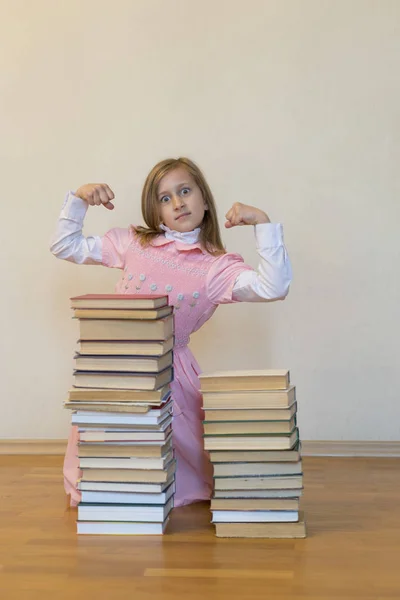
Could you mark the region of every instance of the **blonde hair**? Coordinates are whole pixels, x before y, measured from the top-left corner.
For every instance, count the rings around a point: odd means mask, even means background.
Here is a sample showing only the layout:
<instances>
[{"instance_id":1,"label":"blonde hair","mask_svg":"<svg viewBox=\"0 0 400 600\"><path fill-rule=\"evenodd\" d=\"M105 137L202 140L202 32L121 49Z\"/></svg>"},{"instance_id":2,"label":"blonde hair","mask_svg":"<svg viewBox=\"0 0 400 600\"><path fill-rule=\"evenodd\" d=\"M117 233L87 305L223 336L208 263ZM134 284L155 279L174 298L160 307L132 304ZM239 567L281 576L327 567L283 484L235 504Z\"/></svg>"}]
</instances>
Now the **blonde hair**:
<instances>
[{"instance_id":1,"label":"blonde hair","mask_svg":"<svg viewBox=\"0 0 400 600\"><path fill-rule=\"evenodd\" d=\"M200 226L201 230L199 240L204 249L211 254L218 255L226 253L221 239L215 203L212 193L203 174L198 166L188 158L182 157L175 159L166 159L155 165L147 177L143 188L141 202L142 214L147 227L138 226L133 228L140 242L143 246L150 245L153 238L163 233L160 227L161 222L159 206L158 191L158 187L163 177L168 173L182 166L193 177L201 192L204 200L208 207L205 212L203 220Z\"/></svg>"}]
</instances>

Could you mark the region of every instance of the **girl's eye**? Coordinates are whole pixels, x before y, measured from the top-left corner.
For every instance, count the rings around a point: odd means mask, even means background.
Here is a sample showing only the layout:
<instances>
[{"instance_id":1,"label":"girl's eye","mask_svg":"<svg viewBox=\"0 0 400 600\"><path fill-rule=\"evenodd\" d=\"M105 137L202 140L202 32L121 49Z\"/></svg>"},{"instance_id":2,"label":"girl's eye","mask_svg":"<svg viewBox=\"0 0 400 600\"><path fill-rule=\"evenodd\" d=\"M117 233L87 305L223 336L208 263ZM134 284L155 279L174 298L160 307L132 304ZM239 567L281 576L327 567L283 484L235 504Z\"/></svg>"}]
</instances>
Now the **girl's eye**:
<instances>
[{"instance_id":1,"label":"girl's eye","mask_svg":"<svg viewBox=\"0 0 400 600\"><path fill-rule=\"evenodd\" d=\"M164 196L162 197L161 197L160 201L161 203L165 203L169 201L170 197L169 199L169 196Z\"/></svg>"},{"instance_id":2,"label":"girl's eye","mask_svg":"<svg viewBox=\"0 0 400 600\"><path fill-rule=\"evenodd\" d=\"M183 195L187 195L190 191L190 188L184 188L181 190L181 194Z\"/></svg>"}]
</instances>

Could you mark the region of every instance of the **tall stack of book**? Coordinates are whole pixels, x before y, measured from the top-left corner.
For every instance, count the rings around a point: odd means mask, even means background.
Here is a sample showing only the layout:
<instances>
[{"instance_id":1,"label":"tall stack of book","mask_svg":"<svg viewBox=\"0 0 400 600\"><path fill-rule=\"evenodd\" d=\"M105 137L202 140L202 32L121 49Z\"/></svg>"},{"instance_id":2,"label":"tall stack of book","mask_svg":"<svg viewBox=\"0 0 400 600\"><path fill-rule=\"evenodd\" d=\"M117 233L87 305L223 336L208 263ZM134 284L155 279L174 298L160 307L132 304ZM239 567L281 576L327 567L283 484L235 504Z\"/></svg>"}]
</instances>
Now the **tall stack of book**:
<instances>
[{"instance_id":1,"label":"tall stack of book","mask_svg":"<svg viewBox=\"0 0 400 600\"><path fill-rule=\"evenodd\" d=\"M79 428L78 455L82 476L78 484L83 496L78 506L77 534L163 534L173 503L175 488L175 463L172 444L172 402L169 384L173 378L173 354L174 332L173 315L166 296L120 295L86 295L72 298L71 303L75 318L79 319L80 338L75 358L74 385L64 406L73 411L71 422Z\"/></svg>"},{"instance_id":2,"label":"tall stack of book","mask_svg":"<svg viewBox=\"0 0 400 600\"><path fill-rule=\"evenodd\" d=\"M303 488L303 480L299 433L296 421L297 406L294 385L290 385L290 376L287 370L267 371L227 371L200 375L201 388L205 413L204 430L205 449L209 452L214 471L214 494L211 502L212 520L216 528L216 536L223 537L296 538L306 536L303 514L299 512L299 501Z\"/></svg>"}]
</instances>

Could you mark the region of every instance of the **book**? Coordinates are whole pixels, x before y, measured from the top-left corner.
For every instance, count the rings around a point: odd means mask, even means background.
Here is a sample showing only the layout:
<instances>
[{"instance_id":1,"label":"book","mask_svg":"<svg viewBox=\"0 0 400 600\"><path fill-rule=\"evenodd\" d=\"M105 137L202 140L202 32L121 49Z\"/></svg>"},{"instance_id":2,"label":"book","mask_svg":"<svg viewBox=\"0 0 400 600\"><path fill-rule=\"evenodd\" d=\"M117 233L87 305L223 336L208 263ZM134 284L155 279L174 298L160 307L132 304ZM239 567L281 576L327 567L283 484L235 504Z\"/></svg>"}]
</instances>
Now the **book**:
<instances>
[{"instance_id":1,"label":"book","mask_svg":"<svg viewBox=\"0 0 400 600\"><path fill-rule=\"evenodd\" d=\"M86 469L82 469L82 481L93 481L131 483L164 483L175 473L175 460L173 460L162 469L154 470L128 469L100 469L96 468Z\"/></svg>"},{"instance_id":2,"label":"book","mask_svg":"<svg viewBox=\"0 0 400 600\"><path fill-rule=\"evenodd\" d=\"M290 450L298 442L298 430L296 429L289 435L269 435L259 436L255 435L251 436L250 435L214 436L204 436L204 446L205 450Z\"/></svg>"},{"instance_id":3,"label":"book","mask_svg":"<svg viewBox=\"0 0 400 600\"><path fill-rule=\"evenodd\" d=\"M121 308L144 309L150 309L162 307L168 304L168 295L149 295L151 296L136 294L87 294L85 295L77 296L70 298L71 308L102 308L117 309Z\"/></svg>"},{"instance_id":4,"label":"book","mask_svg":"<svg viewBox=\"0 0 400 600\"><path fill-rule=\"evenodd\" d=\"M146 414L151 411L152 406L146 405L139 405L127 402L123 403L117 402L98 402L100 403L93 402L89 403L79 402L64 402L64 408L66 408L74 411L81 410L87 410L106 413L107 412L129 413L142 414Z\"/></svg>"},{"instance_id":5,"label":"book","mask_svg":"<svg viewBox=\"0 0 400 600\"><path fill-rule=\"evenodd\" d=\"M210 508L212 510L237 511L276 510L299 511L299 498L212 498Z\"/></svg>"},{"instance_id":6,"label":"book","mask_svg":"<svg viewBox=\"0 0 400 600\"><path fill-rule=\"evenodd\" d=\"M77 521L77 534L104 535L163 535L168 524L169 519L168 516L164 523L150 523L132 522L88 521Z\"/></svg>"},{"instance_id":7,"label":"book","mask_svg":"<svg viewBox=\"0 0 400 600\"><path fill-rule=\"evenodd\" d=\"M123 414L111 412L105 413L94 411L90 411L78 410L72 414L72 423L78 425L81 423L105 425L158 425L164 421L170 414L172 410L172 402L168 402L163 408L162 410L154 411L150 410L147 414L134 414L129 413Z\"/></svg>"},{"instance_id":8,"label":"book","mask_svg":"<svg viewBox=\"0 0 400 600\"><path fill-rule=\"evenodd\" d=\"M173 358L172 351L168 353L160 357L132 356L107 356L101 357L94 355L82 355L76 354L74 358L75 368L77 371L128 372L153 373L158 373L164 370L173 364Z\"/></svg>"},{"instance_id":9,"label":"book","mask_svg":"<svg viewBox=\"0 0 400 600\"><path fill-rule=\"evenodd\" d=\"M68 398L70 402L97 402L101 401L114 402L131 402L138 406L145 405L148 409L148 405L159 405L166 401L170 394L170 386L167 384L155 390L119 389L100 389L80 388L76 387L69 390L69 396Z\"/></svg>"},{"instance_id":10,"label":"book","mask_svg":"<svg viewBox=\"0 0 400 600\"><path fill-rule=\"evenodd\" d=\"M220 371L209 373L204 373L199 376L202 392L213 392L222 390L227 391L274 390L284 390L288 388L290 383L290 375L288 370L255 370L239 371Z\"/></svg>"},{"instance_id":11,"label":"book","mask_svg":"<svg viewBox=\"0 0 400 600\"><path fill-rule=\"evenodd\" d=\"M170 487L174 480L173 474L167 481L158 483L143 483L121 482L85 481L80 480L78 483L78 489L82 491L116 492L125 493L159 494L160 494Z\"/></svg>"},{"instance_id":12,"label":"book","mask_svg":"<svg viewBox=\"0 0 400 600\"><path fill-rule=\"evenodd\" d=\"M217 537L237 537L260 538L306 538L306 533L305 524L300 512L300 521L293 523L215 523Z\"/></svg>"},{"instance_id":13,"label":"book","mask_svg":"<svg viewBox=\"0 0 400 600\"><path fill-rule=\"evenodd\" d=\"M80 308L74 309L74 317L80 319L107 319L114 320L112 319L141 320L152 320L161 319L173 313L173 307L165 306L161 308L151 309L106 309L96 308L92 309L88 308Z\"/></svg>"},{"instance_id":14,"label":"book","mask_svg":"<svg viewBox=\"0 0 400 600\"><path fill-rule=\"evenodd\" d=\"M239 490L234 489L232 490L214 490L214 498L219 499L242 499L240 500L249 499L297 499L301 497L303 493L303 486L291 489L251 489L247 490L243 489Z\"/></svg>"},{"instance_id":15,"label":"book","mask_svg":"<svg viewBox=\"0 0 400 600\"><path fill-rule=\"evenodd\" d=\"M247 405L237 409L231 409L227 408L221 409L205 409L205 422L244 421L288 421L297 413L297 403L293 403L290 407L281 409L248 409Z\"/></svg>"},{"instance_id":16,"label":"book","mask_svg":"<svg viewBox=\"0 0 400 600\"><path fill-rule=\"evenodd\" d=\"M294 404L296 397L296 391L294 385L282 390L266 390L220 391L203 393L203 408L206 409L266 409L286 409Z\"/></svg>"},{"instance_id":17,"label":"book","mask_svg":"<svg viewBox=\"0 0 400 600\"><path fill-rule=\"evenodd\" d=\"M241 450L222 451L222 450L210 451L210 459L212 463L222 463L227 462L229 463L240 462L295 462L299 461L301 456L300 451L300 444L299 442L290 450Z\"/></svg>"},{"instance_id":18,"label":"book","mask_svg":"<svg viewBox=\"0 0 400 600\"><path fill-rule=\"evenodd\" d=\"M212 523L242 523L283 522L297 522L299 518L299 514L298 511L286 511L272 510L264 511L260 510L254 511L240 511L218 510L212 510Z\"/></svg>"},{"instance_id":19,"label":"book","mask_svg":"<svg viewBox=\"0 0 400 600\"><path fill-rule=\"evenodd\" d=\"M242 435L249 434L289 434L294 430L296 423L295 417L293 417L288 421L245 421L223 422L214 422L204 421L204 436L212 435L214 436L225 435L233 435L238 434Z\"/></svg>"},{"instance_id":20,"label":"book","mask_svg":"<svg viewBox=\"0 0 400 600\"><path fill-rule=\"evenodd\" d=\"M118 492L92 491L82 490L81 501L85 503L106 504L164 504L172 497L175 492L175 485L173 482L164 492L158 493L140 493Z\"/></svg>"},{"instance_id":21,"label":"book","mask_svg":"<svg viewBox=\"0 0 400 600\"><path fill-rule=\"evenodd\" d=\"M107 422L100 423L99 421L91 422L89 417L85 417L77 418L76 414L72 414L72 424L77 425L80 431L83 430L91 430L115 432L116 431L125 433L147 433L152 434L155 432L163 432L172 422L172 413L168 413L164 416L163 420L156 424L144 423L137 423L111 422L111 419Z\"/></svg>"},{"instance_id":22,"label":"book","mask_svg":"<svg viewBox=\"0 0 400 600\"><path fill-rule=\"evenodd\" d=\"M140 390L146 391L149 390L156 390L171 382L173 378L173 367L169 367L161 372L156 374L142 373L130 373L83 371L74 371L74 384L77 387L94 388L102 388Z\"/></svg>"},{"instance_id":23,"label":"book","mask_svg":"<svg viewBox=\"0 0 400 600\"><path fill-rule=\"evenodd\" d=\"M112 355L145 356L161 356L173 349L174 341L173 336L164 341L145 341L147 340L137 341L126 340L118 341L109 341L99 340L95 341L89 340L78 340L77 345L77 352L81 355L104 355L108 356Z\"/></svg>"},{"instance_id":24,"label":"book","mask_svg":"<svg viewBox=\"0 0 400 600\"><path fill-rule=\"evenodd\" d=\"M214 478L214 490L229 490L233 491L246 490L276 490L295 489L303 487L303 477L300 475L296 476L286 476L264 477L260 476L250 477L236 477Z\"/></svg>"},{"instance_id":25,"label":"book","mask_svg":"<svg viewBox=\"0 0 400 600\"><path fill-rule=\"evenodd\" d=\"M155 340L160 341L168 339L173 335L174 329L173 314L163 319L157 320L150 320L84 319L79 319L80 337L81 340L109 340L116 341L125 340L150 341Z\"/></svg>"},{"instance_id":26,"label":"book","mask_svg":"<svg viewBox=\"0 0 400 600\"><path fill-rule=\"evenodd\" d=\"M91 521L146 522L146 523L157 522L161 523L166 519L173 507L173 498L170 498L165 505L145 505L95 504L89 503L85 504L81 502L78 505L78 521Z\"/></svg>"},{"instance_id":27,"label":"book","mask_svg":"<svg viewBox=\"0 0 400 600\"><path fill-rule=\"evenodd\" d=\"M78 458L89 457L111 457L118 458L135 457L160 458L171 450L172 446L172 435L170 434L166 441L156 442L106 442L102 443L88 442L78 442Z\"/></svg>"},{"instance_id":28,"label":"book","mask_svg":"<svg viewBox=\"0 0 400 600\"><path fill-rule=\"evenodd\" d=\"M241 463L222 463L214 464L214 477L265 476L298 475L302 475L302 461L297 462L279 462L275 463L271 462L249 463L245 462Z\"/></svg>"},{"instance_id":29,"label":"book","mask_svg":"<svg viewBox=\"0 0 400 600\"><path fill-rule=\"evenodd\" d=\"M125 457L121 458L113 457L81 457L79 460L79 465L81 469L90 469L94 468L99 469L119 469L156 470L162 469L169 464L173 457L173 453L172 450L165 455L157 458L149 457Z\"/></svg>"},{"instance_id":30,"label":"book","mask_svg":"<svg viewBox=\"0 0 400 600\"><path fill-rule=\"evenodd\" d=\"M163 431L134 431L134 432L127 430L123 431L115 429L94 429L90 430L86 429L79 429L79 433L80 441L85 442L121 442L138 441L149 442L166 441L172 430L170 425Z\"/></svg>"}]
</instances>

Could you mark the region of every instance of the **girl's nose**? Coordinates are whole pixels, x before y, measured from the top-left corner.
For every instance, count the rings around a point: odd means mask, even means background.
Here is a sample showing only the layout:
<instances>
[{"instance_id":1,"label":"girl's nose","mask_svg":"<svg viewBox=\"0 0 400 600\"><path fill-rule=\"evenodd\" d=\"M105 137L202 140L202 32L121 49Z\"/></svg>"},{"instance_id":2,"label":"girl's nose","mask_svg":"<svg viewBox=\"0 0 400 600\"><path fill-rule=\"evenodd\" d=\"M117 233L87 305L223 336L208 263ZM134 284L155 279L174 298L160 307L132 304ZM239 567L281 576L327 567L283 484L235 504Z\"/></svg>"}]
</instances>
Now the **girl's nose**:
<instances>
[{"instance_id":1,"label":"girl's nose","mask_svg":"<svg viewBox=\"0 0 400 600\"><path fill-rule=\"evenodd\" d=\"M176 210L180 209L182 207L183 203L182 198L178 195L173 195L172 199L173 207Z\"/></svg>"}]
</instances>

